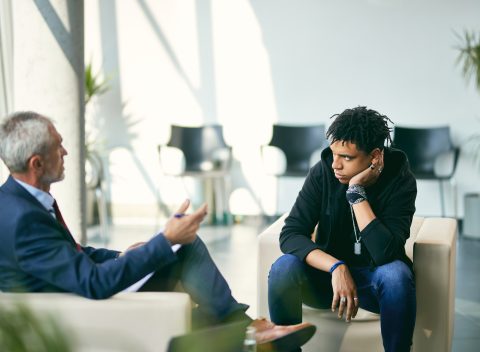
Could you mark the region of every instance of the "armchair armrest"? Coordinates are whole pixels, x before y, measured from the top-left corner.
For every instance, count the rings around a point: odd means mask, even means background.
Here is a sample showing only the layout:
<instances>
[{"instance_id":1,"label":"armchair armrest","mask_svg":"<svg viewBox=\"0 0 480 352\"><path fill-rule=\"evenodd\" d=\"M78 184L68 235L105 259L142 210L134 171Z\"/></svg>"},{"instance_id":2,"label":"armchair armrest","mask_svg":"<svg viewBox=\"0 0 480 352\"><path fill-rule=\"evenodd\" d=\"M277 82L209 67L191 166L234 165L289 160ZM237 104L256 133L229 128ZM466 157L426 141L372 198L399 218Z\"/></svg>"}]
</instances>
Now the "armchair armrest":
<instances>
[{"instance_id":1,"label":"armchair armrest","mask_svg":"<svg viewBox=\"0 0 480 352\"><path fill-rule=\"evenodd\" d=\"M455 271L457 220L445 218L426 218L420 228L415 241L413 251L413 260L416 279L417 303L417 317L413 343L416 351L450 351L452 345L453 325L454 319Z\"/></svg>"},{"instance_id":2,"label":"armchair armrest","mask_svg":"<svg viewBox=\"0 0 480 352\"><path fill-rule=\"evenodd\" d=\"M170 292L136 292L132 293L120 293L106 300L90 300L76 295L64 293L0 293L0 304L6 306L21 302L27 304L33 311L41 316L47 314L58 320L72 333L75 344L75 351L109 350L124 351L166 351L170 337L183 334L190 330L191 307L190 298L186 293Z\"/></svg>"},{"instance_id":3,"label":"armchair armrest","mask_svg":"<svg viewBox=\"0 0 480 352\"><path fill-rule=\"evenodd\" d=\"M258 256L258 273L257 280L258 294L257 299L258 315L267 317L269 316L268 307L268 275L271 266L282 253L279 246L279 235L283 226L288 213L282 216L260 234L258 240L258 248L257 252Z\"/></svg>"}]
</instances>

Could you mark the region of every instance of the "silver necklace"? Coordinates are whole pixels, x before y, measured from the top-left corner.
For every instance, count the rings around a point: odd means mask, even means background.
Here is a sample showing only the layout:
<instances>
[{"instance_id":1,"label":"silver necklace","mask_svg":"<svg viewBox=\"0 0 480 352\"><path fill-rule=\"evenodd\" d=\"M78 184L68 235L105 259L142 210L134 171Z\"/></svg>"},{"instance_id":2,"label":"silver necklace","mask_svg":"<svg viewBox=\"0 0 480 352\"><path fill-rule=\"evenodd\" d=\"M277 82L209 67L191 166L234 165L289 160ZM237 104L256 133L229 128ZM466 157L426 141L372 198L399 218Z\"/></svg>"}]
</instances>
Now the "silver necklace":
<instances>
[{"instance_id":1,"label":"silver necklace","mask_svg":"<svg viewBox=\"0 0 480 352\"><path fill-rule=\"evenodd\" d=\"M356 222L354 216L353 208L351 204L350 206L351 214L354 232L355 237L354 250L354 254L357 255L361 255L361 244L360 239L361 241L361 236L358 235L356 226Z\"/></svg>"}]
</instances>

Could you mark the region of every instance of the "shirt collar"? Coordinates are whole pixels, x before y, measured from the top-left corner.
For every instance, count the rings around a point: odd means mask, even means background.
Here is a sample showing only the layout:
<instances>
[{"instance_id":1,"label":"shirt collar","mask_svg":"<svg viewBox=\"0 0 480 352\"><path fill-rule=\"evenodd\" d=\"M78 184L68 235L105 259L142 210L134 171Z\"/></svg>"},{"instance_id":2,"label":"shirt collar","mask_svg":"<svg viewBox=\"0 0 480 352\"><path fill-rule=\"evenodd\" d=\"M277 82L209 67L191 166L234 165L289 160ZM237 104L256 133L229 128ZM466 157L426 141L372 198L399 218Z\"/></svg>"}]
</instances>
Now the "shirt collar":
<instances>
[{"instance_id":1,"label":"shirt collar","mask_svg":"<svg viewBox=\"0 0 480 352\"><path fill-rule=\"evenodd\" d=\"M30 194L38 200L47 211L52 212L53 208L54 199L52 195L28 184L17 179L13 178L13 179L29 192Z\"/></svg>"}]
</instances>

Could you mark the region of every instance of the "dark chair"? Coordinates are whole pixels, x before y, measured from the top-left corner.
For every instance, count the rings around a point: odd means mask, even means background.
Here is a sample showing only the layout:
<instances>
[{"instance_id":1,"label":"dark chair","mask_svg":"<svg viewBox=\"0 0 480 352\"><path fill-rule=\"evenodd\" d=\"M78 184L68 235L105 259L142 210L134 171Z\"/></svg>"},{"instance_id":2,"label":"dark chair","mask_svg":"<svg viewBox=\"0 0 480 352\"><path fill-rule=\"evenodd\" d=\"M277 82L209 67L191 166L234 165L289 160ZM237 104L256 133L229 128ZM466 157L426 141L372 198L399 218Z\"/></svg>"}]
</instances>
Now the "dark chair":
<instances>
[{"instance_id":1,"label":"dark chair","mask_svg":"<svg viewBox=\"0 0 480 352\"><path fill-rule=\"evenodd\" d=\"M167 146L177 148L181 150L185 157L185 167L184 176L188 175L195 176L209 176L208 173L221 173L229 170L231 159L231 148L224 142L222 126L218 125L212 125L197 127L188 127L172 125L171 136Z\"/></svg>"},{"instance_id":2,"label":"dark chair","mask_svg":"<svg viewBox=\"0 0 480 352\"><path fill-rule=\"evenodd\" d=\"M328 145L325 135L325 130L324 125L297 126L274 124L273 126L272 137L268 145L261 145L261 154L266 173L278 177L296 177L305 178L309 171L312 165L320 159L319 152ZM285 161L285 167L277 169L273 166L274 171L270 170L265 166L275 159L282 160L278 157L283 154ZM277 199L275 209L276 214L284 210L278 209L278 202L279 196ZM279 184L277 181L277 196L280 191ZM318 160L312 160L316 155L318 151Z\"/></svg>"},{"instance_id":3,"label":"dark chair","mask_svg":"<svg viewBox=\"0 0 480 352\"><path fill-rule=\"evenodd\" d=\"M311 166L311 158L314 152L322 149L328 145L325 136L325 130L324 125L298 126L280 125L276 123L273 127L273 132L271 140L268 145L262 146L262 156L265 147L275 147L281 150L285 156L286 160L286 166L285 171L277 176L284 176L305 177Z\"/></svg>"},{"instance_id":4,"label":"dark chair","mask_svg":"<svg viewBox=\"0 0 480 352\"><path fill-rule=\"evenodd\" d=\"M442 216L445 216L445 203L443 189L443 181L450 180L455 172L459 154L459 148L455 147L452 142L450 136L450 130L449 126L445 126L432 128L412 128L396 126L394 130L394 137L393 146L404 151L408 158L411 170L417 179L422 180L435 180L439 181L440 194L441 198L441 208ZM438 172L438 163L440 159L450 155L452 158L451 167L447 172L443 173ZM454 206L455 210L456 213L456 206Z\"/></svg>"},{"instance_id":5,"label":"dark chair","mask_svg":"<svg viewBox=\"0 0 480 352\"><path fill-rule=\"evenodd\" d=\"M214 188L211 192L206 191L212 216L212 222L225 222L228 217L228 205L227 207L228 185L227 179L230 169L232 156L231 147L224 142L222 126L218 125L210 125L198 127L191 127L171 125L171 136L169 142L164 146L159 146L160 160L164 173L168 175L184 177L188 176L203 179L206 188ZM172 173L164 167L165 163L164 156L161 150L168 149L164 147L175 148L181 151L185 160L182 169Z\"/></svg>"}]
</instances>

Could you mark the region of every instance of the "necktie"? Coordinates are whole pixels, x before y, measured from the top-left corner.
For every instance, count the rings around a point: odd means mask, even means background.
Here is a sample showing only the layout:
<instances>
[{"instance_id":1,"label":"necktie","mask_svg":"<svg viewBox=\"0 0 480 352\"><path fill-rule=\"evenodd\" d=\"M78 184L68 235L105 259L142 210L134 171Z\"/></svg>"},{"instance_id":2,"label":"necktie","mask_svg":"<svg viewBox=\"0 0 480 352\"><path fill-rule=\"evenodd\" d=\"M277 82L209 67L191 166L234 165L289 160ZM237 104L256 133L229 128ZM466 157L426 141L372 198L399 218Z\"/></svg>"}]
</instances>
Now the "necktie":
<instances>
[{"instance_id":1,"label":"necktie","mask_svg":"<svg viewBox=\"0 0 480 352\"><path fill-rule=\"evenodd\" d=\"M62 225L67 232L69 236L69 239L75 244L77 251L81 252L82 251L81 247L75 240L71 234L64 220L57 203L56 200L54 200L53 207L57 221Z\"/></svg>"}]
</instances>

